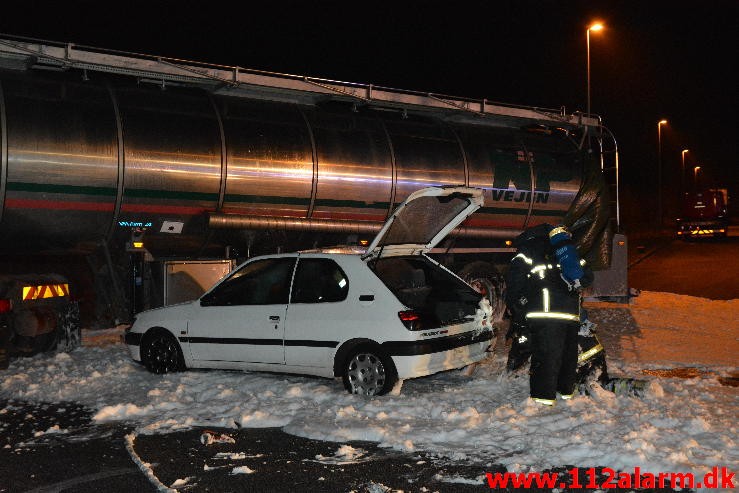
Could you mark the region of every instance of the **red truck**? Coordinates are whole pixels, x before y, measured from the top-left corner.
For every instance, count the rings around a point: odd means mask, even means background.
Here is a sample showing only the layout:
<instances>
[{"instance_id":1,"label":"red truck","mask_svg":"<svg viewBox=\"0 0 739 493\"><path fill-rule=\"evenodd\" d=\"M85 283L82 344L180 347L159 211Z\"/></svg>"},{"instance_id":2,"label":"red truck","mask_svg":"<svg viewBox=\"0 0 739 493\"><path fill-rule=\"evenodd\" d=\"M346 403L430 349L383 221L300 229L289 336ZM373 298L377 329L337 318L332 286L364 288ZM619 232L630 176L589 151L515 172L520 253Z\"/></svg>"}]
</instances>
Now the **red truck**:
<instances>
[{"instance_id":1,"label":"red truck","mask_svg":"<svg viewBox=\"0 0 739 493\"><path fill-rule=\"evenodd\" d=\"M727 210L728 196L726 189L707 189L702 191L686 193L682 203L682 215L677 220L677 234L685 239L704 236L727 237L729 223Z\"/></svg>"}]
</instances>

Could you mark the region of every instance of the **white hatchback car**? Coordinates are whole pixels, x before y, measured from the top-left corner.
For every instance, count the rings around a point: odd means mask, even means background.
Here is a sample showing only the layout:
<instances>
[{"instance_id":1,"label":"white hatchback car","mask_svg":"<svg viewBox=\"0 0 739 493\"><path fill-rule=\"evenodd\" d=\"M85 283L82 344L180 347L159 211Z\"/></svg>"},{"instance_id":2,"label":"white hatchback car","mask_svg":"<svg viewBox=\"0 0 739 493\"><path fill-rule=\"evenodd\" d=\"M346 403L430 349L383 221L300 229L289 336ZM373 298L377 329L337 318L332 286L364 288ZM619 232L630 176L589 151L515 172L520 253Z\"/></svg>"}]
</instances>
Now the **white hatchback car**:
<instances>
[{"instance_id":1,"label":"white hatchback car","mask_svg":"<svg viewBox=\"0 0 739 493\"><path fill-rule=\"evenodd\" d=\"M398 207L364 254L299 253L259 256L243 263L196 301L140 312L124 336L132 357L156 374L191 368L216 368L293 373L342 378L348 392L378 396L391 390L398 379L414 378L468 365L484 358L493 337L488 303L465 282L425 254L483 204L482 191L466 187L435 187L417 191Z\"/></svg>"}]
</instances>

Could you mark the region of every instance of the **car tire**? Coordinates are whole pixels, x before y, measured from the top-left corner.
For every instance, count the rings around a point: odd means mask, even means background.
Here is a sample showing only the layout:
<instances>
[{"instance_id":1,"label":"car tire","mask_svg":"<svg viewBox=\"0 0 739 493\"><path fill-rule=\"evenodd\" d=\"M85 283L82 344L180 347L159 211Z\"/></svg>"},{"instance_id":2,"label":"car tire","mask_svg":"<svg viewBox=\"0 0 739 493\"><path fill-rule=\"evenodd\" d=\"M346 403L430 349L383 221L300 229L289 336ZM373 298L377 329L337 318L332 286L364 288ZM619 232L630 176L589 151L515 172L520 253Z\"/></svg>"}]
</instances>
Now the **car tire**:
<instances>
[{"instance_id":1,"label":"car tire","mask_svg":"<svg viewBox=\"0 0 739 493\"><path fill-rule=\"evenodd\" d=\"M146 334L142 342L141 349L141 355L142 361L147 370L155 374L162 374L181 371L185 369L183 354L178 341L167 331L155 329Z\"/></svg>"},{"instance_id":2,"label":"car tire","mask_svg":"<svg viewBox=\"0 0 739 493\"><path fill-rule=\"evenodd\" d=\"M352 351L344 363L342 373L343 383L348 393L369 396L387 394L394 386L397 381L397 371L391 359L378 348L363 346Z\"/></svg>"}]
</instances>

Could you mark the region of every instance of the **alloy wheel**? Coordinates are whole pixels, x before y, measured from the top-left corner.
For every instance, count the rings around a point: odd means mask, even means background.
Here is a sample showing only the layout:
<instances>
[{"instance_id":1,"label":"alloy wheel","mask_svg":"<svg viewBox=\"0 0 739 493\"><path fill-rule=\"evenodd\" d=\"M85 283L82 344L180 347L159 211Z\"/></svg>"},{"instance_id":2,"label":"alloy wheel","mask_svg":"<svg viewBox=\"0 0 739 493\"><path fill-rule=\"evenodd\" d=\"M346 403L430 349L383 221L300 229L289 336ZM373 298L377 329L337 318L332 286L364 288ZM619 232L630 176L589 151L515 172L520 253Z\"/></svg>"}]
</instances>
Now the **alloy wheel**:
<instances>
[{"instance_id":1,"label":"alloy wheel","mask_svg":"<svg viewBox=\"0 0 739 493\"><path fill-rule=\"evenodd\" d=\"M363 395L376 395L381 394L386 383L386 369L380 357L374 354L362 352L355 355L349 362L346 370L351 393Z\"/></svg>"}]
</instances>

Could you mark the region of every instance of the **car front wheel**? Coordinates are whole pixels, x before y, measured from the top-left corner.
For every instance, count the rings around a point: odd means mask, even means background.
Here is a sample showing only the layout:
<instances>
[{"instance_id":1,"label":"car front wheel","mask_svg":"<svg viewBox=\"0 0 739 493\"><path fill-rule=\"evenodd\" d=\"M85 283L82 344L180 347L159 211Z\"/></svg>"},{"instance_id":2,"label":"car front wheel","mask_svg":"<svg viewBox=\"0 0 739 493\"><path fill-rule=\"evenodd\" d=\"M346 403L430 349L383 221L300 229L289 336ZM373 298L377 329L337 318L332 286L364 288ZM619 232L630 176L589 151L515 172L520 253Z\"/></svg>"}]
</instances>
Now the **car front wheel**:
<instances>
[{"instance_id":1,"label":"car front wheel","mask_svg":"<svg viewBox=\"0 0 739 493\"><path fill-rule=\"evenodd\" d=\"M391 360L376 350L367 348L361 348L351 354L344 364L344 369L342 374L344 385L349 393L363 395L384 395L392 389L397 380L397 373Z\"/></svg>"},{"instance_id":2,"label":"car front wheel","mask_svg":"<svg viewBox=\"0 0 739 493\"><path fill-rule=\"evenodd\" d=\"M164 331L158 330L146 336L142 345L142 359L145 366L150 372L157 374L161 374L180 371L185 368L184 361L180 347L178 343L172 335Z\"/></svg>"}]
</instances>

